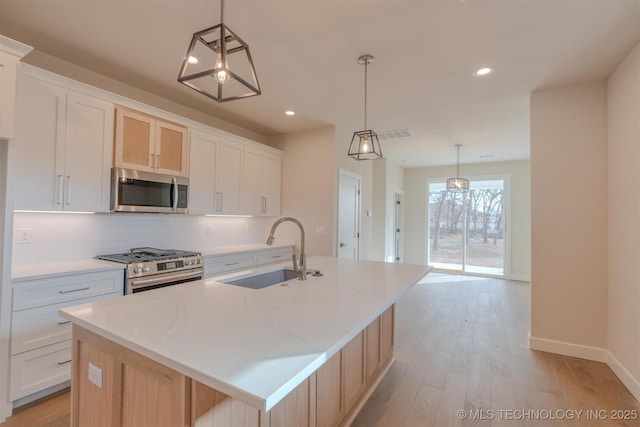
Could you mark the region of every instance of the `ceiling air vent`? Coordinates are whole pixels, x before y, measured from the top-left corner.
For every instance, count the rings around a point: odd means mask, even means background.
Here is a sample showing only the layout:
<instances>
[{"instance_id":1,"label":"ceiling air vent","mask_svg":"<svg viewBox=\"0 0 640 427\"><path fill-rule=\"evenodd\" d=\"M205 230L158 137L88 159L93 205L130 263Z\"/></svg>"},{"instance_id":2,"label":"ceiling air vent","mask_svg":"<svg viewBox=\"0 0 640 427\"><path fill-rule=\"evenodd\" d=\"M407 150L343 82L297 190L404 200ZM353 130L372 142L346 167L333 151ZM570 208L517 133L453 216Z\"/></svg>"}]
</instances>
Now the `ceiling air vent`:
<instances>
[{"instance_id":1,"label":"ceiling air vent","mask_svg":"<svg viewBox=\"0 0 640 427\"><path fill-rule=\"evenodd\" d=\"M391 130L387 131L377 132L379 139L384 141L387 140L392 140L396 139L412 137L414 135L410 129L399 129L397 130Z\"/></svg>"}]
</instances>

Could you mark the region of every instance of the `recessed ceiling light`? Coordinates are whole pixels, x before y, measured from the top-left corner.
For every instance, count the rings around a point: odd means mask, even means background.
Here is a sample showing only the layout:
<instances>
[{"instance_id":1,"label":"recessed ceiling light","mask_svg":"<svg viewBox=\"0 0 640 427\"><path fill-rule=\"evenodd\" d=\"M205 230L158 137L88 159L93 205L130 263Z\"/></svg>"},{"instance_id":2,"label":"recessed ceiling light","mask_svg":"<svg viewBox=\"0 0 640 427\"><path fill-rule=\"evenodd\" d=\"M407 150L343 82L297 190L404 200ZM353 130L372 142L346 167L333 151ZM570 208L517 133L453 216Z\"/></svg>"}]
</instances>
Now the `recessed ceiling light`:
<instances>
[{"instance_id":1,"label":"recessed ceiling light","mask_svg":"<svg viewBox=\"0 0 640 427\"><path fill-rule=\"evenodd\" d=\"M193 56L189 56L188 59L188 63L191 64L198 64L199 61L198 58L197 58Z\"/></svg>"},{"instance_id":2,"label":"recessed ceiling light","mask_svg":"<svg viewBox=\"0 0 640 427\"><path fill-rule=\"evenodd\" d=\"M479 77L488 75L494 71L493 68L487 67L483 68L481 68L477 70L473 73L474 76L478 76Z\"/></svg>"},{"instance_id":3,"label":"recessed ceiling light","mask_svg":"<svg viewBox=\"0 0 640 427\"><path fill-rule=\"evenodd\" d=\"M288 110L284 113L288 116L292 116L295 115L295 112L291 110Z\"/></svg>"}]
</instances>

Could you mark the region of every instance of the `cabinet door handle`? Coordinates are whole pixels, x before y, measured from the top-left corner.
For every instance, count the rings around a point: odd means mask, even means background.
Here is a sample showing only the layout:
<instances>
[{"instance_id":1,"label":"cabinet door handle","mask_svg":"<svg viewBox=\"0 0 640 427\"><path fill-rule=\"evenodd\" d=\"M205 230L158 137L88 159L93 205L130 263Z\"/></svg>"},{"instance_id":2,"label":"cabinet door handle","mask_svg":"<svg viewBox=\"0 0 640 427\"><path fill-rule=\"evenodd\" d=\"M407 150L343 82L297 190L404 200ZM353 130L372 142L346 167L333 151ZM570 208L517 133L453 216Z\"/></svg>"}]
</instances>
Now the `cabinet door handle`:
<instances>
[{"instance_id":1,"label":"cabinet door handle","mask_svg":"<svg viewBox=\"0 0 640 427\"><path fill-rule=\"evenodd\" d=\"M231 266L239 264L239 262L234 262L230 263L226 263L225 266Z\"/></svg>"},{"instance_id":2,"label":"cabinet door handle","mask_svg":"<svg viewBox=\"0 0 640 427\"><path fill-rule=\"evenodd\" d=\"M58 362L56 363L60 366L70 363L72 360L70 359L62 362Z\"/></svg>"},{"instance_id":3,"label":"cabinet door handle","mask_svg":"<svg viewBox=\"0 0 640 427\"><path fill-rule=\"evenodd\" d=\"M69 320L66 321L58 321L57 324L60 325L64 325L72 322Z\"/></svg>"},{"instance_id":4,"label":"cabinet door handle","mask_svg":"<svg viewBox=\"0 0 640 427\"><path fill-rule=\"evenodd\" d=\"M156 169L159 169L160 167L160 154L157 154L156 157Z\"/></svg>"},{"instance_id":5,"label":"cabinet door handle","mask_svg":"<svg viewBox=\"0 0 640 427\"><path fill-rule=\"evenodd\" d=\"M274 255L270 258L275 258L273 259L277 258L281 258L283 256L281 255Z\"/></svg>"},{"instance_id":6,"label":"cabinet door handle","mask_svg":"<svg viewBox=\"0 0 640 427\"><path fill-rule=\"evenodd\" d=\"M70 179L70 175L67 175L66 180L66 198L65 200L67 205L70 205L70 199L71 193L70 186L71 188Z\"/></svg>"},{"instance_id":7,"label":"cabinet door handle","mask_svg":"<svg viewBox=\"0 0 640 427\"><path fill-rule=\"evenodd\" d=\"M63 191L62 176L61 174L58 174L57 177L56 200L56 204L61 204L63 195L62 194Z\"/></svg>"},{"instance_id":8,"label":"cabinet door handle","mask_svg":"<svg viewBox=\"0 0 640 427\"><path fill-rule=\"evenodd\" d=\"M76 289L63 291L61 289L59 292L60 294L64 294L76 292L81 291L88 290L91 288L89 287L83 287L85 288L80 288Z\"/></svg>"},{"instance_id":9,"label":"cabinet door handle","mask_svg":"<svg viewBox=\"0 0 640 427\"><path fill-rule=\"evenodd\" d=\"M223 192L220 192L220 211L223 211Z\"/></svg>"}]
</instances>

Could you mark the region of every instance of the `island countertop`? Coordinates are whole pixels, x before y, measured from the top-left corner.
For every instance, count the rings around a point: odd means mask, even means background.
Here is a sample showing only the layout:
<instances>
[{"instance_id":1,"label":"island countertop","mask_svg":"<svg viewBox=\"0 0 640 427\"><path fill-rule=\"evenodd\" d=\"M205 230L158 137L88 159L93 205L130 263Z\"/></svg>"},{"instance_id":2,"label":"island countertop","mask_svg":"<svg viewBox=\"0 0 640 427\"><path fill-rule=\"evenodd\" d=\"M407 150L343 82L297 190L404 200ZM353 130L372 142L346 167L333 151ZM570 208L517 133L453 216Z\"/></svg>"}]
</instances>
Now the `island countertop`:
<instances>
[{"instance_id":1,"label":"island countertop","mask_svg":"<svg viewBox=\"0 0 640 427\"><path fill-rule=\"evenodd\" d=\"M307 281L290 280L286 286L276 285L257 290L224 284L213 278L63 309L60 314L75 324L259 409L268 411L419 281L429 270L427 266L346 260L328 257L312 257L308 259L309 269L322 271L323 277L309 276Z\"/></svg>"}]
</instances>

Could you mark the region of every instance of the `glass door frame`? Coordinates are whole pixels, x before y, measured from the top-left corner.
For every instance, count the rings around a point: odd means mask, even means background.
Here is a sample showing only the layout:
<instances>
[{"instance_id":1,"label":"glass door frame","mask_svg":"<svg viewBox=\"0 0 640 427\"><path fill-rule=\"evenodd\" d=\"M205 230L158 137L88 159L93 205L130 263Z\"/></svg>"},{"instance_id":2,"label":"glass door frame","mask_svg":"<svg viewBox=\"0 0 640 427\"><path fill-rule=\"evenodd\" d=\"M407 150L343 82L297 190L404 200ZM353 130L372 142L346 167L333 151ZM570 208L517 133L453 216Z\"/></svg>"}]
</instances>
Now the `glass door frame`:
<instances>
[{"instance_id":1,"label":"glass door frame","mask_svg":"<svg viewBox=\"0 0 640 427\"><path fill-rule=\"evenodd\" d=\"M448 273L486 277L505 278L510 277L511 253L511 174L493 174L491 175L464 175L470 182L477 181L481 181L502 180L504 184L503 214L504 232L504 242L503 271L502 275L496 274L469 272L465 271L466 259L466 244L462 245L463 256L461 270L438 268L434 268L434 271ZM430 228L429 224L430 220L429 192L430 184L435 183L445 183L449 177L430 177L425 180L425 219L426 223L425 230L425 242L426 246L425 257L425 265L429 265L430 251ZM463 242L466 242L467 227L463 227ZM464 195L466 204L467 195Z\"/></svg>"}]
</instances>

